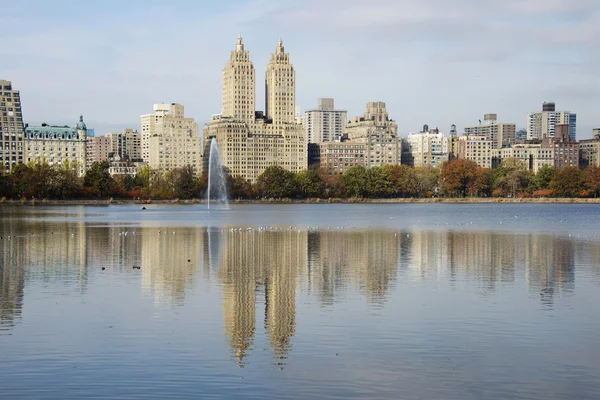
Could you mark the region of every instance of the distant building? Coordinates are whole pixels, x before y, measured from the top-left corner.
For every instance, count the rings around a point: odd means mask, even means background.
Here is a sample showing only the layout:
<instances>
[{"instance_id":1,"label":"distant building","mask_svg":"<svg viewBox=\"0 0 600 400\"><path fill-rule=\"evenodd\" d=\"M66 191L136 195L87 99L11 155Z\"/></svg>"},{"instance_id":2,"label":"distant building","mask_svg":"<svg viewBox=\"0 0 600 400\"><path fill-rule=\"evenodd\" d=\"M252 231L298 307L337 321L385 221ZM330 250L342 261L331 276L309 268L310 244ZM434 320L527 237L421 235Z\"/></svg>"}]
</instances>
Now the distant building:
<instances>
[{"instance_id":1,"label":"distant building","mask_svg":"<svg viewBox=\"0 0 600 400\"><path fill-rule=\"evenodd\" d=\"M304 126L308 143L320 143L324 141L332 141L337 136L341 136L346 126L347 112L342 110L335 110L334 103L334 99L330 98L319 98L317 109L307 110L305 114Z\"/></svg>"},{"instance_id":2,"label":"distant building","mask_svg":"<svg viewBox=\"0 0 600 400\"><path fill-rule=\"evenodd\" d=\"M0 164L2 173L9 173L12 168L17 165L23 163L24 159L24 127L22 113L20 94L18 90L13 89L11 82L6 80L0 80Z\"/></svg>"},{"instance_id":3,"label":"distant building","mask_svg":"<svg viewBox=\"0 0 600 400\"><path fill-rule=\"evenodd\" d=\"M114 132L108 133L105 135L111 139L111 151L115 157L116 156L123 160L138 161L142 161L141 152L141 135L138 131L134 131L133 129L128 128L120 132Z\"/></svg>"},{"instance_id":4,"label":"distant building","mask_svg":"<svg viewBox=\"0 0 600 400\"><path fill-rule=\"evenodd\" d=\"M390 119L384 102L368 102L366 110L362 117L352 117L346 126L345 132L350 140L361 137L365 137L372 133L378 132L396 136L398 132L398 127L394 120Z\"/></svg>"},{"instance_id":5,"label":"distant building","mask_svg":"<svg viewBox=\"0 0 600 400\"><path fill-rule=\"evenodd\" d=\"M527 140L527 130L525 129L521 129L517 131L515 135L515 142Z\"/></svg>"},{"instance_id":6,"label":"distant building","mask_svg":"<svg viewBox=\"0 0 600 400\"><path fill-rule=\"evenodd\" d=\"M579 141L580 151L580 162L579 164L581 168L585 168L591 165L595 166L600 167L600 135L595 135L593 139L581 140Z\"/></svg>"},{"instance_id":7,"label":"distant building","mask_svg":"<svg viewBox=\"0 0 600 400\"><path fill-rule=\"evenodd\" d=\"M202 157L201 140L198 134L198 124L191 118L184 116L184 106L176 103L169 104L154 104L155 114L144 115L140 116L142 126L141 139L142 159L152 168L162 173L189 165L193 167L196 174L200 174L202 167ZM138 135L131 132L127 135L133 144L137 139ZM132 144L131 149L136 147Z\"/></svg>"},{"instance_id":8,"label":"distant building","mask_svg":"<svg viewBox=\"0 0 600 400\"><path fill-rule=\"evenodd\" d=\"M527 140L538 139L542 139L555 136L556 125L569 125L569 135L572 140L576 141L576 114L572 113L569 111L555 111L555 103L551 102L545 102L542 107L542 112L537 112L529 113L527 117Z\"/></svg>"},{"instance_id":9,"label":"distant building","mask_svg":"<svg viewBox=\"0 0 600 400\"><path fill-rule=\"evenodd\" d=\"M44 123L40 126L28 126L25 130L25 137L24 141L25 149L25 162L36 161L45 161L51 166L58 166L62 165L66 162L77 163L80 175L84 175L86 168L86 152L87 128L82 115L79 120L73 128L66 126L52 126Z\"/></svg>"},{"instance_id":10,"label":"distant building","mask_svg":"<svg viewBox=\"0 0 600 400\"><path fill-rule=\"evenodd\" d=\"M497 141L490 139L486 136L482 135L463 135L458 138L458 159L463 159L476 162L478 166L485 168L492 168L492 151L497 147Z\"/></svg>"},{"instance_id":11,"label":"distant building","mask_svg":"<svg viewBox=\"0 0 600 400\"><path fill-rule=\"evenodd\" d=\"M304 128L297 120L295 113L295 71L290 61L290 54L286 53L282 41L280 40L267 66L265 77L265 103L266 109L264 113L255 109L255 74L249 51L246 50L240 36L222 73L222 107L221 114L215 115L203 130L205 154L212 139L216 139L222 164L227 167L232 175L255 181L269 166L279 166L289 171L297 173L308 167L308 151ZM209 165L205 160L204 169Z\"/></svg>"},{"instance_id":12,"label":"distant building","mask_svg":"<svg viewBox=\"0 0 600 400\"><path fill-rule=\"evenodd\" d=\"M366 144L352 141L348 141L336 140L337 141L324 142L320 144L320 164L321 168L325 169L329 175L342 174L348 169L355 166L361 166L365 167L366 163Z\"/></svg>"},{"instance_id":13,"label":"distant building","mask_svg":"<svg viewBox=\"0 0 600 400\"><path fill-rule=\"evenodd\" d=\"M86 149L86 164L88 169L94 162L99 162L108 161L112 154L112 142L110 137L104 136L95 136L97 137L88 138Z\"/></svg>"},{"instance_id":14,"label":"distant building","mask_svg":"<svg viewBox=\"0 0 600 400\"><path fill-rule=\"evenodd\" d=\"M492 150L493 157L495 157L500 161L510 158L517 159L523 162L527 169L537 173L538 170L544 165L554 166L554 148L543 148L540 140L535 142L525 143L517 143L509 147Z\"/></svg>"},{"instance_id":15,"label":"distant building","mask_svg":"<svg viewBox=\"0 0 600 400\"><path fill-rule=\"evenodd\" d=\"M437 129L429 130L428 126L424 124L423 131L416 133L410 133L406 139L405 158L404 162L415 167L436 167L440 166L445 162L449 160L450 148L449 149L450 142L449 138L445 136Z\"/></svg>"},{"instance_id":16,"label":"distant building","mask_svg":"<svg viewBox=\"0 0 600 400\"><path fill-rule=\"evenodd\" d=\"M516 130L516 125L511 123L501 123L497 122L497 114L490 113L484 115L484 122L476 126L465 127L465 133L469 135L484 136L488 139L494 142L494 148L501 148L509 145L515 142Z\"/></svg>"},{"instance_id":17,"label":"distant building","mask_svg":"<svg viewBox=\"0 0 600 400\"><path fill-rule=\"evenodd\" d=\"M87 131L87 135L88 139L90 137L95 137L95 129L91 128L88 128Z\"/></svg>"},{"instance_id":18,"label":"distant building","mask_svg":"<svg viewBox=\"0 0 600 400\"><path fill-rule=\"evenodd\" d=\"M578 167L580 159L580 144L571 137L569 132L570 124L555 125L555 134L554 138L545 138L542 142L542 147L550 147L554 148L554 167L558 169L562 169L566 167Z\"/></svg>"}]
</instances>

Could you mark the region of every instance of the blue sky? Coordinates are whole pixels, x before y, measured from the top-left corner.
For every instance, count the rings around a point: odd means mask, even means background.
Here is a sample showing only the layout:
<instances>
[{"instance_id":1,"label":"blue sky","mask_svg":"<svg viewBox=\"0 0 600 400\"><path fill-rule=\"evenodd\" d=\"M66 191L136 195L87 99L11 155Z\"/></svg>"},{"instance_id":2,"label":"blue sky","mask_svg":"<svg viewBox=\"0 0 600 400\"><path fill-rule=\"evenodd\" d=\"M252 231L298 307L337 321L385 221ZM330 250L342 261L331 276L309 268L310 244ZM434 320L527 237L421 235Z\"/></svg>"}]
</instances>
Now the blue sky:
<instances>
[{"instance_id":1,"label":"blue sky","mask_svg":"<svg viewBox=\"0 0 600 400\"><path fill-rule=\"evenodd\" d=\"M527 112L539 110L543 101L556 101L558 109L578 113L578 138L591 137L591 128L600 126L600 0L321 0L143 1L139 0L69 1L68 0L0 2L0 12L5 18L0 30L3 44L0 48L0 79L9 79L21 92L25 123L73 124L81 113L98 134L130 127L139 127L139 115L151 112L153 103L176 102L186 105L186 114L203 124L220 110L222 69L240 33L256 67L258 109L264 109L264 69L281 36L297 72L297 104L304 110L314 107L318 97L335 97L337 108L348 110L349 115L361 115L368 101L385 101L403 136L426 123L445 132L453 122L460 127L476 123L486 112L495 112L503 122L515 122L518 128L524 127Z\"/></svg>"}]
</instances>

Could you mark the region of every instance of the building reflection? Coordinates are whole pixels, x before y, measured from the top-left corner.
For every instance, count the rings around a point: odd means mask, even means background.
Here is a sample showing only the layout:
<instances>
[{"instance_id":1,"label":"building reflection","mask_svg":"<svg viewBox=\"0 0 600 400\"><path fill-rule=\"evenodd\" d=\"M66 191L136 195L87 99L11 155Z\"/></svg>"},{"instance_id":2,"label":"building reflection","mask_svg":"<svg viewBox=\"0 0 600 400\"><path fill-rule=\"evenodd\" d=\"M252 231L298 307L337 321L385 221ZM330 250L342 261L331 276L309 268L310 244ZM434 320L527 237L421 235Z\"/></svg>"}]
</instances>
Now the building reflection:
<instances>
[{"instance_id":1,"label":"building reflection","mask_svg":"<svg viewBox=\"0 0 600 400\"><path fill-rule=\"evenodd\" d=\"M600 251L596 242L578 241L565 237L536 234L506 234L495 232L440 231L340 230L311 231L283 230L272 231L187 228L164 229L147 227L126 228L110 225L90 226L83 223L22 221L6 218L0 222L3 238L0 242L0 329L12 329L19 320L28 282L64 283L58 286L84 294L93 270L102 268L141 280L142 292L152 297L157 305L184 305L186 294L193 290L198 278L221 286L224 334L233 359L241 367L247 363L256 342L264 338L277 366L285 367L297 330L297 293L305 296L304 301L314 301L321 307L330 307L358 291L370 307L384 307L396 283L409 279L428 281L447 281L454 285L464 282L478 284L484 294L500 290L504 284L525 283L533 299L539 297L542 305L551 307L556 297L574 291L576 263L590 265L598 259ZM132 266L139 266L142 271L134 272Z\"/></svg>"}]
</instances>

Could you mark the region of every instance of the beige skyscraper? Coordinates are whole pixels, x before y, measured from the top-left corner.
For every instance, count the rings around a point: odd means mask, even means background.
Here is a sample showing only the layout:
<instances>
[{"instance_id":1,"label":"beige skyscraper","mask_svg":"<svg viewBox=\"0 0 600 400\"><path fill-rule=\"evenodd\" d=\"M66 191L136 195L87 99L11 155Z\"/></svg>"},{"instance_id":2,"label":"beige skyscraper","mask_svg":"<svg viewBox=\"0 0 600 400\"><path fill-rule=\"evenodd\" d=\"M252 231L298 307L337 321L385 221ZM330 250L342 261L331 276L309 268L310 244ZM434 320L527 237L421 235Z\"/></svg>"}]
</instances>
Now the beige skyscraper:
<instances>
[{"instance_id":1,"label":"beige skyscraper","mask_svg":"<svg viewBox=\"0 0 600 400\"><path fill-rule=\"evenodd\" d=\"M289 61L289 55L284 52L283 43L279 42L275 52L272 56L266 74L267 115L254 109L254 68L249 58L249 52L244 49L242 39L238 38L236 49L232 52L223 72L223 97L222 113L216 116L206 125L203 132L205 153L213 137L217 142L222 164L227 167L232 175L255 181L260 174L269 166L278 166L293 172L298 172L307 168L308 158L303 126L295 122L295 80L293 68Z\"/></svg>"},{"instance_id":2,"label":"beige skyscraper","mask_svg":"<svg viewBox=\"0 0 600 400\"><path fill-rule=\"evenodd\" d=\"M230 58L222 72L222 115L234 118L249 123L253 123L255 118L255 72L254 67L250 59L250 53L244 49L244 45L241 36L238 37L235 50L231 51Z\"/></svg>"},{"instance_id":3,"label":"beige skyscraper","mask_svg":"<svg viewBox=\"0 0 600 400\"><path fill-rule=\"evenodd\" d=\"M191 165L197 174L201 172L202 160L201 141L198 135L198 124L191 118L184 116L184 106L176 103L170 104L154 104L155 114L141 115L142 139L141 143L143 160L151 167L163 173L174 169Z\"/></svg>"},{"instance_id":4,"label":"beige skyscraper","mask_svg":"<svg viewBox=\"0 0 600 400\"><path fill-rule=\"evenodd\" d=\"M484 136L488 139L494 142L494 148L498 149L509 145L515 142L516 130L516 125L509 123L499 123L497 120L497 114L489 113L484 115L484 120L482 124L481 120L478 126L464 127L466 135Z\"/></svg>"},{"instance_id":5,"label":"beige skyscraper","mask_svg":"<svg viewBox=\"0 0 600 400\"><path fill-rule=\"evenodd\" d=\"M290 63L289 54L285 53L282 40L279 40L276 50L271 56L271 60L267 66L265 84L266 93L265 112L267 119L272 120L274 124L284 123L295 124L295 74L293 66Z\"/></svg>"}]
</instances>

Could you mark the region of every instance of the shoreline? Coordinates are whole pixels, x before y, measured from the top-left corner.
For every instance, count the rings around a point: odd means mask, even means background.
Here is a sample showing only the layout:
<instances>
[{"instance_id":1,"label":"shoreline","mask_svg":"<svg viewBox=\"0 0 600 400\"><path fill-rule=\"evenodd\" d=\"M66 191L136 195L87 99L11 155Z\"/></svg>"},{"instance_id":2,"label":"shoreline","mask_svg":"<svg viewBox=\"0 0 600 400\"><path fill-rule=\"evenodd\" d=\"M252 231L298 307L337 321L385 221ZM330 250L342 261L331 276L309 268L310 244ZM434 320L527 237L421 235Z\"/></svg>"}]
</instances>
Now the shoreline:
<instances>
[{"instance_id":1,"label":"shoreline","mask_svg":"<svg viewBox=\"0 0 600 400\"><path fill-rule=\"evenodd\" d=\"M329 199L277 199L255 200L230 200L230 204L271 204L275 205L292 204L490 204L494 203L515 204L529 203L534 204L600 204L600 198L404 198L360 199L353 198L347 199L331 198ZM206 200L195 199L183 200L146 200L148 201L125 199L80 199L58 200L34 200L6 200L0 201L0 205L21 206L54 206L109 205L135 204L143 206L159 204L163 205L167 204L190 205L206 204Z\"/></svg>"}]
</instances>

